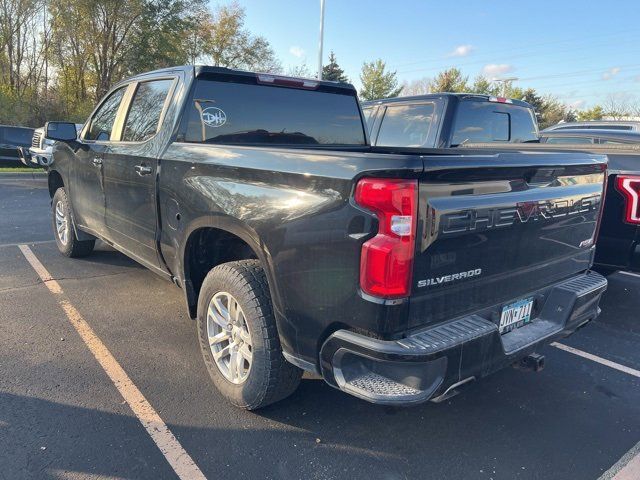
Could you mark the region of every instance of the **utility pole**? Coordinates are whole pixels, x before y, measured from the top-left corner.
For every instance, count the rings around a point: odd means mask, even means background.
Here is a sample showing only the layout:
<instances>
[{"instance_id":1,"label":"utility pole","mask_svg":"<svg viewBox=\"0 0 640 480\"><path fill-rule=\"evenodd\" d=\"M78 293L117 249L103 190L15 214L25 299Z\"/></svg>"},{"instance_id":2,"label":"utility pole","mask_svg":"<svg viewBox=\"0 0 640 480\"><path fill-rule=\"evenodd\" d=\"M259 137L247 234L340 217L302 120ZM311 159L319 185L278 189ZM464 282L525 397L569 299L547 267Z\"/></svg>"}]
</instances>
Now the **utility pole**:
<instances>
[{"instance_id":1,"label":"utility pole","mask_svg":"<svg viewBox=\"0 0 640 480\"><path fill-rule=\"evenodd\" d=\"M323 38L324 16L324 8L325 0L320 0L320 21L319 40L318 63L318 71L317 78L322 81L323 61Z\"/></svg>"},{"instance_id":2,"label":"utility pole","mask_svg":"<svg viewBox=\"0 0 640 480\"><path fill-rule=\"evenodd\" d=\"M500 79L496 78L492 79L492 81L498 83L502 83L502 91L501 95L502 97L506 97L506 93L507 85L508 83L510 85L512 81L516 81L520 78L514 77L509 77L507 78Z\"/></svg>"}]
</instances>

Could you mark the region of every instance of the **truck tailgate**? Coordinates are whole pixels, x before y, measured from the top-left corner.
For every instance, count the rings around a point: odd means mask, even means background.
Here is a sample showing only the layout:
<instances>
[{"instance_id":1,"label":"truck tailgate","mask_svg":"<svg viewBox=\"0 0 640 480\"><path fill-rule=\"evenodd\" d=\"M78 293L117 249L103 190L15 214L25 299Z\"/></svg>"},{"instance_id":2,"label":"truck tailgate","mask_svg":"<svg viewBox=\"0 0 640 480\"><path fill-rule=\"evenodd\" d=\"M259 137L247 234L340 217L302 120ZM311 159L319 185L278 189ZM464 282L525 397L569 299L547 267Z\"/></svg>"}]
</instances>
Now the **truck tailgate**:
<instances>
[{"instance_id":1,"label":"truck tailgate","mask_svg":"<svg viewBox=\"0 0 640 480\"><path fill-rule=\"evenodd\" d=\"M479 309L524 298L528 293L586 270L591 266L594 252L594 240L602 204L606 165L606 157L579 153L508 153L435 156L424 156L425 171L420 179L417 236L409 314L409 327L417 327L457 317Z\"/></svg>"}]
</instances>

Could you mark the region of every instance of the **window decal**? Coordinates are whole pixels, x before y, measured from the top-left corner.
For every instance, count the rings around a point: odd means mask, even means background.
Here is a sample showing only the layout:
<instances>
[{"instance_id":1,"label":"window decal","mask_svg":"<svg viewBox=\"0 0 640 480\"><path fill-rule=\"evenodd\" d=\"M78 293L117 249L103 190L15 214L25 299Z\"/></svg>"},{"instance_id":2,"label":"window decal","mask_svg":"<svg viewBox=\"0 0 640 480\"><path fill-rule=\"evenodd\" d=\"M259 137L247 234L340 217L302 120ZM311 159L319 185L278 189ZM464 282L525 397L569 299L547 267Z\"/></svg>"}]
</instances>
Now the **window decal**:
<instances>
[{"instance_id":1,"label":"window decal","mask_svg":"<svg viewBox=\"0 0 640 480\"><path fill-rule=\"evenodd\" d=\"M215 107L210 107L203 109L201 114L203 123L211 127L219 127L223 126L226 122L227 118L225 112L219 108Z\"/></svg>"}]
</instances>

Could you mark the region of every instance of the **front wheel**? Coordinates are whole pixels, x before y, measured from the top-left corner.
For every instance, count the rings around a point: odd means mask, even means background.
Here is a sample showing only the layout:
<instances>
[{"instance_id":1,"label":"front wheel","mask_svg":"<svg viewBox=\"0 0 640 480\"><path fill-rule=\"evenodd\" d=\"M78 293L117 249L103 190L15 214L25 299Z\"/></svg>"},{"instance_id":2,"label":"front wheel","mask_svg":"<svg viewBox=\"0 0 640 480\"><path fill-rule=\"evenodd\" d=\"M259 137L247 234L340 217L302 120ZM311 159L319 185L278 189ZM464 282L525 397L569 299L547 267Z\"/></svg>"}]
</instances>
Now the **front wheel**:
<instances>
[{"instance_id":1,"label":"front wheel","mask_svg":"<svg viewBox=\"0 0 640 480\"><path fill-rule=\"evenodd\" d=\"M95 239L81 241L77 238L71 212L71 206L64 188L60 187L56 191L53 197L52 204L53 209L52 218L54 234L59 252L68 257L82 257L90 254L93 250L95 243Z\"/></svg>"},{"instance_id":2,"label":"front wheel","mask_svg":"<svg viewBox=\"0 0 640 480\"><path fill-rule=\"evenodd\" d=\"M204 280L199 297L197 322L200 345L206 366L215 386L233 405L249 410L257 409L285 398L297 388L303 372L285 360L281 348L265 274L258 260L243 260L222 264L212 269Z\"/></svg>"}]
</instances>

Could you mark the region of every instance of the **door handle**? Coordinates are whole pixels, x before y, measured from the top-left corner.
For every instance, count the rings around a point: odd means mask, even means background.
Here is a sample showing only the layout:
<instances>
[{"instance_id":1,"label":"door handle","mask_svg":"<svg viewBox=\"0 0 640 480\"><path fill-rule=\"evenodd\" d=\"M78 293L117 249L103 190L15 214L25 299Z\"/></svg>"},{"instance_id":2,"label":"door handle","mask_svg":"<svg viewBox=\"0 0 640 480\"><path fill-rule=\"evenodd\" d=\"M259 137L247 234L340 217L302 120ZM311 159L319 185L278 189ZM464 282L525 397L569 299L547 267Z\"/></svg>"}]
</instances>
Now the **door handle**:
<instances>
[{"instance_id":1,"label":"door handle","mask_svg":"<svg viewBox=\"0 0 640 480\"><path fill-rule=\"evenodd\" d=\"M98 167L102 165L102 163L103 163L101 158L95 157L94 159L93 157L92 163L93 165Z\"/></svg>"},{"instance_id":2,"label":"door handle","mask_svg":"<svg viewBox=\"0 0 640 480\"><path fill-rule=\"evenodd\" d=\"M152 168L148 166L144 165L136 165L134 168L138 175L142 176L144 175L148 175L152 173Z\"/></svg>"}]
</instances>

